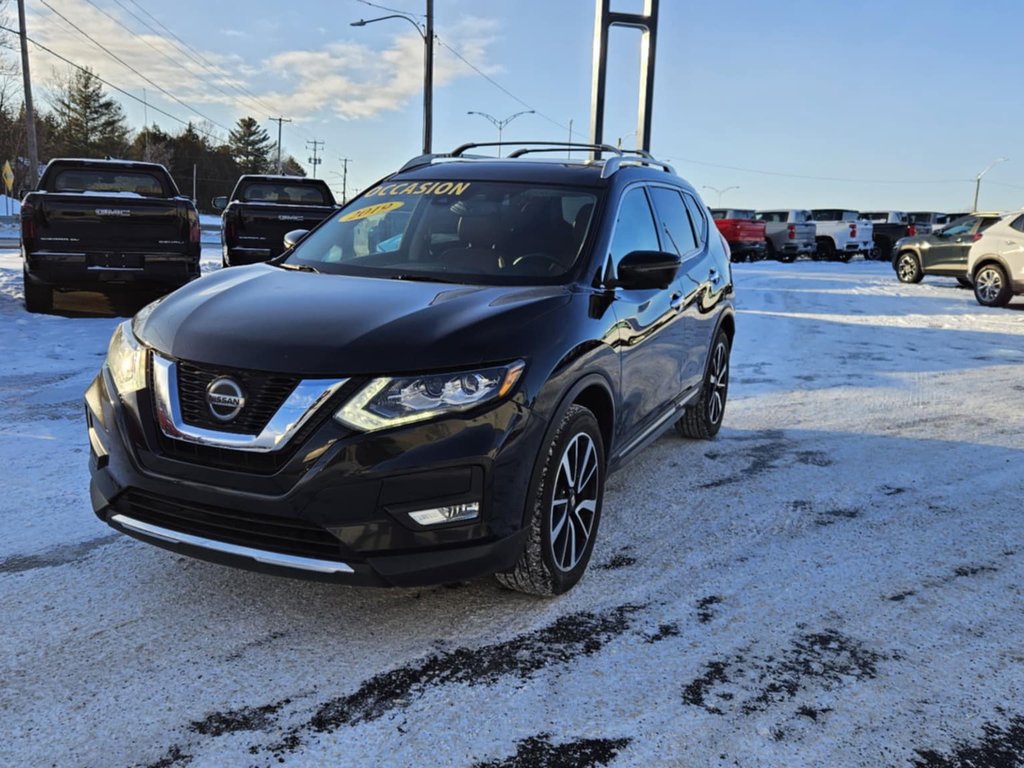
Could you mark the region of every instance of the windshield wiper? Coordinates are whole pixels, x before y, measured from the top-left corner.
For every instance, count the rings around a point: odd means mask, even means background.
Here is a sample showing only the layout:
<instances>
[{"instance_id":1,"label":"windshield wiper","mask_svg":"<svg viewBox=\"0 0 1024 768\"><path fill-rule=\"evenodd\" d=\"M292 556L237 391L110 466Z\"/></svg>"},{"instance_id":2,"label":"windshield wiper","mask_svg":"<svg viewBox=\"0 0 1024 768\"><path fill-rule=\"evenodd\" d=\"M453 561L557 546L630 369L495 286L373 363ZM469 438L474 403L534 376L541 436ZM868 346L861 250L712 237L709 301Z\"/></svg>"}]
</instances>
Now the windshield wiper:
<instances>
[{"instance_id":1,"label":"windshield wiper","mask_svg":"<svg viewBox=\"0 0 1024 768\"><path fill-rule=\"evenodd\" d=\"M281 262L276 265L289 270L308 272L319 274L321 272L311 265L303 264L294 264L286 262Z\"/></svg>"},{"instance_id":2,"label":"windshield wiper","mask_svg":"<svg viewBox=\"0 0 1024 768\"><path fill-rule=\"evenodd\" d=\"M428 273L398 273L396 274L388 275L386 279L410 281L446 283L456 283L457 281L441 277Z\"/></svg>"}]
</instances>

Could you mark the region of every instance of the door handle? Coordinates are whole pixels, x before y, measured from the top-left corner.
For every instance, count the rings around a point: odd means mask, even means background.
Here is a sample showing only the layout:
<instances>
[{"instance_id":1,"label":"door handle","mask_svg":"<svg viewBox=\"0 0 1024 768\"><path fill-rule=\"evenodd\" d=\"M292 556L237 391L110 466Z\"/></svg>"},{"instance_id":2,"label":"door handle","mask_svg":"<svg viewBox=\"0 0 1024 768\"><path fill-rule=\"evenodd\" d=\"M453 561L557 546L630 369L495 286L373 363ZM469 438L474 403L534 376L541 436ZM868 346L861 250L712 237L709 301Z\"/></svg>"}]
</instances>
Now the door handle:
<instances>
[{"instance_id":1,"label":"door handle","mask_svg":"<svg viewBox=\"0 0 1024 768\"><path fill-rule=\"evenodd\" d=\"M684 305L683 294L677 291L671 295L670 300L670 305L671 309L678 311L682 309Z\"/></svg>"}]
</instances>

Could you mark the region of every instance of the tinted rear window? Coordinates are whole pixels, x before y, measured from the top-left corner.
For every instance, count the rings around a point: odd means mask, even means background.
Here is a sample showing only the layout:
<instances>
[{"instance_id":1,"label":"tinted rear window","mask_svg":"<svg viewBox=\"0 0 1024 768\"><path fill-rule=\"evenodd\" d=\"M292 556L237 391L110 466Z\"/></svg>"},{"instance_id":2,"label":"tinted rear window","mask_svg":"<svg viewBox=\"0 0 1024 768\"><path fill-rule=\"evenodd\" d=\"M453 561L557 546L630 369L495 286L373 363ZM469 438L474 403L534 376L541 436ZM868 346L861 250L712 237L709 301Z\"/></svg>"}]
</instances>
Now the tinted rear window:
<instances>
[{"instance_id":1,"label":"tinted rear window","mask_svg":"<svg viewBox=\"0 0 1024 768\"><path fill-rule=\"evenodd\" d=\"M291 204L324 205L332 204L327 200L322 188L314 185L267 181L251 183L241 189L238 199L244 202L265 202Z\"/></svg>"},{"instance_id":2,"label":"tinted rear window","mask_svg":"<svg viewBox=\"0 0 1024 768\"><path fill-rule=\"evenodd\" d=\"M831 221L855 221L858 217L856 212L843 209L817 209L812 212L812 216L815 221L820 221L824 222Z\"/></svg>"},{"instance_id":3,"label":"tinted rear window","mask_svg":"<svg viewBox=\"0 0 1024 768\"><path fill-rule=\"evenodd\" d=\"M131 193L147 197L167 197L171 195L164 189L161 179L155 174L137 171L96 169L88 168L84 169L69 169L58 172L52 183L52 192L84 192Z\"/></svg>"},{"instance_id":4,"label":"tinted rear window","mask_svg":"<svg viewBox=\"0 0 1024 768\"><path fill-rule=\"evenodd\" d=\"M789 211L760 211L755 214L754 220L772 223L788 223Z\"/></svg>"}]
</instances>

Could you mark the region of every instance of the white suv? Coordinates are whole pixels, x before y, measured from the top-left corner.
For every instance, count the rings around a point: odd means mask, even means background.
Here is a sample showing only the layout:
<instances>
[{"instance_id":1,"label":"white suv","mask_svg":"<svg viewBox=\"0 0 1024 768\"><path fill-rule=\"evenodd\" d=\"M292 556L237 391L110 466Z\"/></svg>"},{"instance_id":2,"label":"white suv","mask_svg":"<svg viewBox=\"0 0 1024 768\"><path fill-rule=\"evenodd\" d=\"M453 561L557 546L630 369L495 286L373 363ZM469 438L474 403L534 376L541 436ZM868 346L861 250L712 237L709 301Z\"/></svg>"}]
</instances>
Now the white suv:
<instances>
[{"instance_id":1,"label":"white suv","mask_svg":"<svg viewBox=\"0 0 1024 768\"><path fill-rule=\"evenodd\" d=\"M1006 305L1014 295L1024 294L1024 210L1004 215L999 221L988 228L970 248L967 261L967 273L973 283L976 300L983 306L1000 307Z\"/></svg>"}]
</instances>

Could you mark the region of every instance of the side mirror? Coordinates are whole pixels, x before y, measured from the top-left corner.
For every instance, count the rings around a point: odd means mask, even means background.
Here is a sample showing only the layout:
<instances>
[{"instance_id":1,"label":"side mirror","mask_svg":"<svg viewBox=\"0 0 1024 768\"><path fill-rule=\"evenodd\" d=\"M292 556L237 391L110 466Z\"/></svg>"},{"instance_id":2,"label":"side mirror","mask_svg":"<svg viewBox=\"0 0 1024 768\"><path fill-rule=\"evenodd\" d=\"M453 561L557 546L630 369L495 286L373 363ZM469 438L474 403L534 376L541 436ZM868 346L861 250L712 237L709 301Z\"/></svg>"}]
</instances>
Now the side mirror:
<instances>
[{"instance_id":1,"label":"side mirror","mask_svg":"<svg viewBox=\"0 0 1024 768\"><path fill-rule=\"evenodd\" d=\"M309 230L303 229L296 229L285 234L283 241L286 250L291 249L309 234Z\"/></svg>"},{"instance_id":2,"label":"side mirror","mask_svg":"<svg viewBox=\"0 0 1024 768\"><path fill-rule=\"evenodd\" d=\"M227 196L217 196L211 199L211 205L213 209L219 211L223 211L227 207L228 201Z\"/></svg>"},{"instance_id":3,"label":"side mirror","mask_svg":"<svg viewBox=\"0 0 1024 768\"><path fill-rule=\"evenodd\" d=\"M616 285L628 289L663 289L668 287L675 278L681 265L681 260L678 255L657 251L634 251L625 256L618 265L618 279Z\"/></svg>"}]
</instances>

